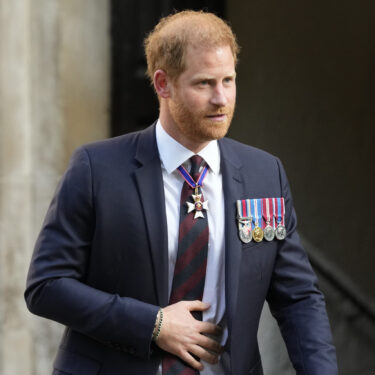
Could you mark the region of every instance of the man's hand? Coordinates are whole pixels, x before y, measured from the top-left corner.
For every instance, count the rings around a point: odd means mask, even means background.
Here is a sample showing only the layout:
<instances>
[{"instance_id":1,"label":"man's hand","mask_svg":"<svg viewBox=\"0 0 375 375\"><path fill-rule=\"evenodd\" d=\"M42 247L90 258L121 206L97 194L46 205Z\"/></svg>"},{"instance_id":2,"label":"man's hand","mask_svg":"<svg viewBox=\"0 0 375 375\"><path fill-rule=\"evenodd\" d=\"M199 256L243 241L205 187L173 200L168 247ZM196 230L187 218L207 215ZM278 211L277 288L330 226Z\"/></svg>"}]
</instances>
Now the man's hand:
<instances>
[{"instance_id":1,"label":"man's hand","mask_svg":"<svg viewBox=\"0 0 375 375\"><path fill-rule=\"evenodd\" d=\"M205 336L205 334L217 336L221 335L222 331L220 327L212 323L199 321L194 318L191 313L193 311L205 311L211 306L196 299L196 301L182 301L163 308L163 321L160 333L157 339L156 343L160 348L177 356L196 370L203 370L203 365L191 355L193 354L197 357L209 363L217 363L218 357L223 351L223 347L217 342L209 337Z\"/></svg>"}]
</instances>

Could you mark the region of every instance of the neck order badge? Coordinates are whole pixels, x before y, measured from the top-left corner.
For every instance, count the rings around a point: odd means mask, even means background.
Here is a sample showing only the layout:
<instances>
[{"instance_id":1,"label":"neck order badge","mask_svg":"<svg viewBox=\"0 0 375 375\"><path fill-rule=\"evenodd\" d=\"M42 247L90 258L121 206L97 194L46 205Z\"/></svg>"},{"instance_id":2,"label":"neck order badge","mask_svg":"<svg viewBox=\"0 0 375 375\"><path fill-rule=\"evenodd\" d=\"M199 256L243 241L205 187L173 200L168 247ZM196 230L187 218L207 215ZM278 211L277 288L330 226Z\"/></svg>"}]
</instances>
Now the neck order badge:
<instances>
[{"instance_id":1,"label":"neck order badge","mask_svg":"<svg viewBox=\"0 0 375 375\"><path fill-rule=\"evenodd\" d=\"M206 165L199 176L196 181L194 179L183 166L178 166L178 170L188 185L194 190L194 194L191 195L194 203L186 201L186 203L188 210L187 212L189 213L195 210L194 219L199 218L204 218L203 210L208 211L208 201L202 201L202 194L199 194L199 190L203 185L203 181L206 175L208 170L208 166Z\"/></svg>"}]
</instances>

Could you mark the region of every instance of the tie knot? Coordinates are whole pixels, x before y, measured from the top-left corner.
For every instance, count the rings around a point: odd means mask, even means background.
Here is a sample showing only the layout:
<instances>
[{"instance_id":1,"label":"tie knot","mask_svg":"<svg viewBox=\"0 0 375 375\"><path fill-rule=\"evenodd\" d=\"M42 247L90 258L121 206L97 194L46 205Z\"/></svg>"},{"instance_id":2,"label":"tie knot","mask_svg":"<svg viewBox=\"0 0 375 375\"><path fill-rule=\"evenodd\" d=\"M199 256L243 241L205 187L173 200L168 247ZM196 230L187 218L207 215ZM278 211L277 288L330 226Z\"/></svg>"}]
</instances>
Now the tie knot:
<instances>
[{"instance_id":1,"label":"tie knot","mask_svg":"<svg viewBox=\"0 0 375 375\"><path fill-rule=\"evenodd\" d=\"M198 155L195 155L190 158L191 166L190 175L192 176L196 175L199 171L199 169L203 161L203 158Z\"/></svg>"}]
</instances>

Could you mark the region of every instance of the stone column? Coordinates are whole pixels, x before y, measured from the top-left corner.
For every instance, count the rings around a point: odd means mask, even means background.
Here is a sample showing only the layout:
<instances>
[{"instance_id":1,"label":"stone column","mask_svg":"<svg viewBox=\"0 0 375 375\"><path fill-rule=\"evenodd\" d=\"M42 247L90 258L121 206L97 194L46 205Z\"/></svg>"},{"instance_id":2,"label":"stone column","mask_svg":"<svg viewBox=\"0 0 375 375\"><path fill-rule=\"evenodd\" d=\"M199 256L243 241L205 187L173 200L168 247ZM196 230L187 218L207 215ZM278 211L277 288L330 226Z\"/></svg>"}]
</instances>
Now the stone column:
<instances>
[{"instance_id":1,"label":"stone column","mask_svg":"<svg viewBox=\"0 0 375 375\"><path fill-rule=\"evenodd\" d=\"M108 110L109 102L109 2L101 0L0 0L0 373L6 375L37 375L51 373L52 360L58 344L61 326L32 316L26 309L23 297L26 274L33 246L46 210L57 182L63 171L73 149L80 144L109 136Z\"/></svg>"},{"instance_id":2,"label":"stone column","mask_svg":"<svg viewBox=\"0 0 375 375\"><path fill-rule=\"evenodd\" d=\"M0 241L0 355L1 373L8 374L24 373L28 374L32 364L30 353L32 338L27 314L21 297L24 286L24 275L27 265L31 243L31 230L30 226L31 206L31 191L30 160L27 156L31 154L30 117L30 95L29 65L30 59L28 48L29 21L28 16L29 11L27 2L17 1L1 1L0 6L0 151Z\"/></svg>"}]
</instances>

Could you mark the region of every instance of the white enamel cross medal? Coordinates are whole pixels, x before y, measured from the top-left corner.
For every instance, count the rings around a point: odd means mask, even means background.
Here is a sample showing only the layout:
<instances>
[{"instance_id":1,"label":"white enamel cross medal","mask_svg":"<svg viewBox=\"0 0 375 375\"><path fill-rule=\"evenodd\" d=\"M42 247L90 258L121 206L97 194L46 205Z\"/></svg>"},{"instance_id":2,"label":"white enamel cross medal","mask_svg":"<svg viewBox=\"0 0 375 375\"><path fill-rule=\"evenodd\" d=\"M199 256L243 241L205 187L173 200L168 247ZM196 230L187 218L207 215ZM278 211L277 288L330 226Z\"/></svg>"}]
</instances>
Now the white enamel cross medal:
<instances>
[{"instance_id":1,"label":"white enamel cross medal","mask_svg":"<svg viewBox=\"0 0 375 375\"><path fill-rule=\"evenodd\" d=\"M183 166L177 168L180 173L188 185L194 190L194 194L191 196L194 203L186 201L187 209L187 213L191 213L195 210L194 219L200 218L204 218L203 211L208 211L208 201L202 201L202 194L199 194L199 187L202 187L204 179L207 173L208 169L208 164L203 169L197 181L195 181Z\"/></svg>"},{"instance_id":2,"label":"white enamel cross medal","mask_svg":"<svg viewBox=\"0 0 375 375\"><path fill-rule=\"evenodd\" d=\"M202 194L198 194L198 188L195 188L195 194L192 195L192 200L193 198L194 203L188 202L186 202L188 210L187 212L189 213L195 210L194 220L195 219L200 217L204 219L203 210L206 211L208 210L208 201L203 201L202 203Z\"/></svg>"}]
</instances>

